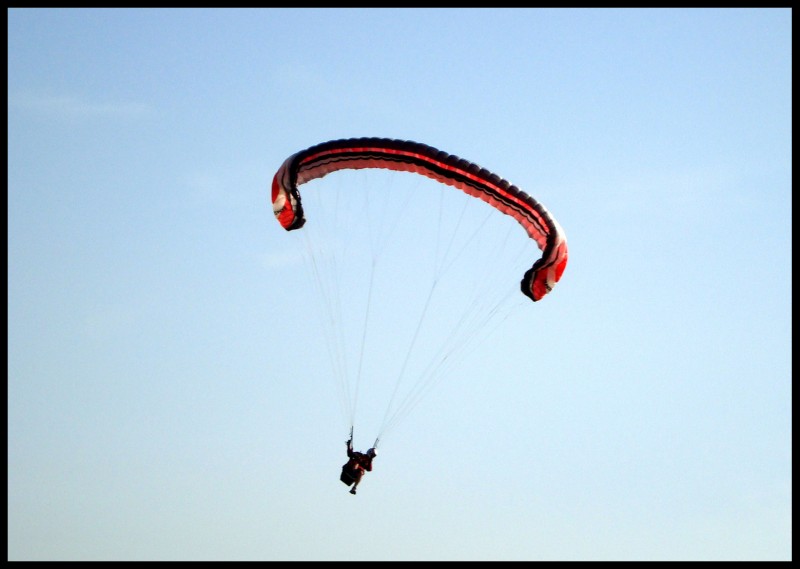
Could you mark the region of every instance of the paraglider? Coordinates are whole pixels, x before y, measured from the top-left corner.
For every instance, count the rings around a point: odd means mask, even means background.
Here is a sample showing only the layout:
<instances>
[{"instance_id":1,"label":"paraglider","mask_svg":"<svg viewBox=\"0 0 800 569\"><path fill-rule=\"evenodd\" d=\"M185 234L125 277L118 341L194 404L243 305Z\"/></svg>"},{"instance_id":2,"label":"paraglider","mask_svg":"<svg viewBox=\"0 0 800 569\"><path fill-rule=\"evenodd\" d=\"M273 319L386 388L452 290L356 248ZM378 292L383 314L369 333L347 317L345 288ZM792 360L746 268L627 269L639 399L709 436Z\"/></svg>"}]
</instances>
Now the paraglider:
<instances>
[{"instance_id":1,"label":"paraglider","mask_svg":"<svg viewBox=\"0 0 800 569\"><path fill-rule=\"evenodd\" d=\"M349 493L355 495L358 486L365 472L371 472L373 459L377 456L377 451L375 447L368 449L366 453L363 453L353 450L352 441L352 431L350 438L346 441L347 449L348 462L343 465L340 480L348 486L352 486Z\"/></svg>"},{"instance_id":2,"label":"paraglider","mask_svg":"<svg viewBox=\"0 0 800 569\"><path fill-rule=\"evenodd\" d=\"M307 237L306 245L312 256L310 264L324 309L319 320L332 329L326 338L334 372L340 377L346 406L349 410L350 436L347 442L348 461L342 468L341 481L351 487L353 495L365 472L371 471L378 443L384 433L415 405L437 377L441 377L456 359L454 354L466 352L480 341L480 334L487 334L489 320L502 317L497 304L484 301L506 285L477 291L486 277L505 272L478 265L476 272L482 278L456 280L456 293L472 287L477 290L472 301L457 301L452 289L443 294L439 292L441 277L453 264L435 262L437 269L419 310L416 323L408 334L407 349L403 351L398 340L400 318L415 312L409 304L397 299L397 284L405 285L423 279L419 263L399 276L390 277L391 290L388 304L395 306L395 313L382 319L373 312L382 305L372 298L378 255L375 251L365 270L358 271L369 283L362 289L336 281L349 274L341 262L327 262L327 247L338 241L338 234L333 238L326 237L314 243ZM288 157L273 176L271 191L273 212L281 227L291 232L305 227L307 221L300 187L339 171L384 170L416 174L461 191L467 204L486 202L493 217L511 218L521 226L541 253L531 265L528 256L519 288L526 297L536 303L551 292L562 277L568 260L567 240L561 226L541 203L506 180L473 163L421 143L387 138L353 138L327 141L307 148ZM353 451L352 438L356 404L373 323L381 320L390 330L378 339L375 359L388 366L384 360L395 355L401 360L385 415L374 444L366 454ZM477 233L461 212L450 240L440 245L412 236L400 246L404 251L423 252L428 249L448 252L457 248L459 261L473 258L475 251L465 245L488 248L488 258L494 262L508 246L506 241L487 246L491 239L474 237ZM383 217L371 217L372 196L382 193L391 194L397 189L393 186L385 192L365 192L365 197L358 198L354 188L347 186L335 200L335 207L319 212L323 217L336 217L342 209L351 216L346 224L338 223L345 233L355 233L368 225L389 226ZM412 353L429 348L441 338L442 346L413 375L420 378L400 405L393 407L401 380L407 374ZM455 314L451 323L442 325L446 337L421 340L423 323L447 320L432 307L432 299L437 295L443 298L444 307ZM430 212L437 208L430 194L421 190L408 199L415 214ZM393 227L430 228L438 233L445 225L438 218L427 221L415 219L401 223L394 219ZM355 296L364 296L366 306L358 312L340 306ZM341 261L349 261L353 251L372 235L360 235L356 244L348 249ZM355 366L341 353L356 346ZM464 226L470 227L470 235L456 234ZM353 337L337 337L345 327ZM356 313L363 315L357 325L351 323ZM318 195L328 195L327 183L323 185ZM324 249L325 255L316 256L317 248ZM442 197L441 210L449 210ZM354 388L350 380L356 367ZM390 258L389 266L394 266L395 258ZM299 234L309 235L308 227ZM398 209L393 205L381 211ZM498 238L497 231L487 237Z\"/></svg>"}]
</instances>

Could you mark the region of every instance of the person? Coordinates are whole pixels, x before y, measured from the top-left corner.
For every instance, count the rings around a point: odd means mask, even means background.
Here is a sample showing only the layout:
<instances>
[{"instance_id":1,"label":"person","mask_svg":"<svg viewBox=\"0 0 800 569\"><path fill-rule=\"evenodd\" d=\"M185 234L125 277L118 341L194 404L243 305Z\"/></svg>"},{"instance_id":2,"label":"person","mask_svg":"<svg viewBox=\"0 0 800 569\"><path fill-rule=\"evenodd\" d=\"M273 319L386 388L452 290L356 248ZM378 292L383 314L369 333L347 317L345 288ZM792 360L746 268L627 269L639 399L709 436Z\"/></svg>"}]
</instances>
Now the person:
<instances>
[{"instance_id":1,"label":"person","mask_svg":"<svg viewBox=\"0 0 800 569\"><path fill-rule=\"evenodd\" d=\"M352 438L346 441L347 448L348 462L342 466L341 481L352 488L349 493L355 495L357 487L366 471L372 471L372 463L377 453L375 447L371 448L365 453L353 451L352 442Z\"/></svg>"}]
</instances>

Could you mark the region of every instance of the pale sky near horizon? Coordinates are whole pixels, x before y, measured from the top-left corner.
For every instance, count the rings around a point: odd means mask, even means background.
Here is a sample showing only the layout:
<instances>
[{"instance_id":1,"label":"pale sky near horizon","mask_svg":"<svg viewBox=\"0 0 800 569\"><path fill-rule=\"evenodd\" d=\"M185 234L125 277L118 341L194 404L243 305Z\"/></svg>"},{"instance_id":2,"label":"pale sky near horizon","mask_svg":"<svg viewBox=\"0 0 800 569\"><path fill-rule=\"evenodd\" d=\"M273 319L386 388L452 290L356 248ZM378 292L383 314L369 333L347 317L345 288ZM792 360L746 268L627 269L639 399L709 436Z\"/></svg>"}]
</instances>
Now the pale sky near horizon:
<instances>
[{"instance_id":1,"label":"pale sky near horizon","mask_svg":"<svg viewBox=\"0 0 800 569\"><path fill-rule=\"evenodd\" d=\"M792 11L785 9L12 9L8 9L8 560L787 560L792 558L791 77ZM271 211L269 188L274 172L290 154L322 141L363 135L415 140L463 157L505 177L542 202L564 227L570 246L569 266L553 292L535 305L519 295L514 314L480 339L382 442L376 464L353 497L338 479L347 431L306 273L297 256L303 237L280 229ZM361 386L365 420L356 427L356 447L372 443L371 401L386 397L376 378L394 376L403 351L390 337L370 336L371 364ZM387 263L407 269L394 285L414 285L420 245L408 245L436 225L417 221ZM366 176L353 184L416 192L412 175ZM390 288L374 318L401 323L411 311ZM459 312L458 295L488 275L461 279L438 310ZM313 184L331 189L351 178L330 176Z\"/></svg>"}]
</instances>

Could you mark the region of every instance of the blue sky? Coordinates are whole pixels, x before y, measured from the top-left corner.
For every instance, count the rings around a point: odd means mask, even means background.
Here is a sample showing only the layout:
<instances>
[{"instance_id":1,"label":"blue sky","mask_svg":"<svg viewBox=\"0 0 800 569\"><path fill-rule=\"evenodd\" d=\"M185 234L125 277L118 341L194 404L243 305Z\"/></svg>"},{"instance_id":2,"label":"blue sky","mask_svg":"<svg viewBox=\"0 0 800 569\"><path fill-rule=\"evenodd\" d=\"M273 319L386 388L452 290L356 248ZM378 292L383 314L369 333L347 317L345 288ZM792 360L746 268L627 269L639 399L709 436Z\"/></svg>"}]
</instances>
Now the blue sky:
<instances>
[{"instance_id":1,"label":"blue sky","mask_svg":"<svg viewBox=\"0 0 800 569\"><path fill-rule=\"evenodd\" d=\"M791 558L791 10L265 9L146 10L10 9L8 13L8 551L10 560L785 560ZM361 135L417 140L473 161L510 180L544 203L566 230L571 260L558 287L539 304L512 297L513 314L486 331L383 442L375 465L353 498L338 479L347 433L303 255L303 237L281 230L270 211L269 183L286 156L321 141ZM356 447L368 447L387 397L381 377L396 374L394 328L410 311L391 286L376 303L390 336L373 335L356 426ZM318 188L417 190L415 176L366 174L316 180ZM416 285L419 247L401 240L386 264L407 268L394 283ZM472 287L491 272L474 269L458 281ZM442 314L460 310L455 295L441 302ZM437 224L417 222L408 240Z\"/></svg>"}]
</instances>

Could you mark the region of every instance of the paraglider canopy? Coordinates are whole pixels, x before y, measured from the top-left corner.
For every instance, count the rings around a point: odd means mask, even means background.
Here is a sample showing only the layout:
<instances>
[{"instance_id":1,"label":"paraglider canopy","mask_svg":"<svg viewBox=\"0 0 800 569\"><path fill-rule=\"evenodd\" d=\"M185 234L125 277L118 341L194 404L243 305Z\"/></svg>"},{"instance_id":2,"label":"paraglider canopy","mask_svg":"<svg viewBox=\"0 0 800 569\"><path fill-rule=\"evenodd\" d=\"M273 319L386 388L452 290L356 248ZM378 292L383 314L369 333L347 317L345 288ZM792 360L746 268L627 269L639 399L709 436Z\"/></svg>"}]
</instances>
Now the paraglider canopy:
<instances>
[{"instance_id":1,"label":"paraglider canopy","mask_svg":"<svg viewBox=\"0 0 800 569\"><path fill-rule=\"evenodd\" d=\"M415 172L456 188L487 203L518 221L542 251L542 255L522 277L521 291L534 301L540 300L551 291L563 274L568 258L566 238L562 229L545 207L529 195L507 181L475 164L420 143L384 138L356 138L330 141L310 147L289 157L275 174L272 184L273 211L280 224L289 231L301 228L306 223L298 186L341 169L380 168L399 171Z\"/></svg>"}]
</instances>

